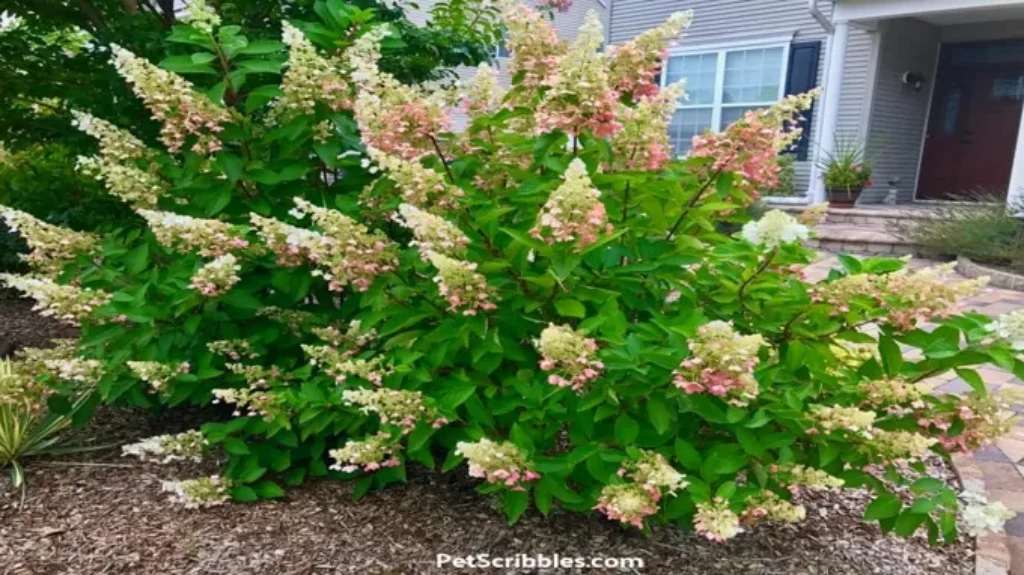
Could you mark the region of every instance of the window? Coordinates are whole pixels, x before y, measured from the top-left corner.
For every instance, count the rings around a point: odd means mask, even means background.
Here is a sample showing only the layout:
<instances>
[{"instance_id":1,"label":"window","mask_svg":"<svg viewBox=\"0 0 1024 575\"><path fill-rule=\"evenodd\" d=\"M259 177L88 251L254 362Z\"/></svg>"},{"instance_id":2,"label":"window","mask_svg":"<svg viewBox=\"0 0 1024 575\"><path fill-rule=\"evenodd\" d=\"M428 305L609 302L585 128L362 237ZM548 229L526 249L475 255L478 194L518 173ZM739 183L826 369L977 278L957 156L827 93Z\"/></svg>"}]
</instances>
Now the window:
<instances>
[{"instance_id":1,"label":"window","mask_svg":"<svg viewBox=\"0 0 1024 575\"><path fill-rule=\"evenodd\" d=\"M690 150L693 136L701 134L707 129L718 130L743 117L746 111L766 107L775 103L785 95L785 81L788 61L789 39L768 45L747 47L734 47L698 52L683 52L670 55L662 79L663 85L685 79L687 98L680 99L670 125L670 139L677 155L684 155Z\"/></svg>"},{"instance_id":2,"label":"window","mask_svg":"<svg viewBox=\"0 0 1024 575\"><path fill-rule=\"evenodd\" d=\"M507 46L507 33L506 29L502 26L501 33L501 40L495 48L495 58L500 59L505 59L510 57L510 52Z\"/></svg>"}]
</instances>

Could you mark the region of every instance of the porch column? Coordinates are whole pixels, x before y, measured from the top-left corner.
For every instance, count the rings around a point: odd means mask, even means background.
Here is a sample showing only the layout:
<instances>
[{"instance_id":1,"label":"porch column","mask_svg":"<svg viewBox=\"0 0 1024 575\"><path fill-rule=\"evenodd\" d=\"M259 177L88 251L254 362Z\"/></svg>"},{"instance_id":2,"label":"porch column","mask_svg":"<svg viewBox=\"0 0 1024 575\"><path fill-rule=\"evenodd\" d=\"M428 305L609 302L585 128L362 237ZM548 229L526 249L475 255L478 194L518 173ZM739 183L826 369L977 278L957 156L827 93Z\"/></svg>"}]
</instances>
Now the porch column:
<instances>
[{"instance_id":1,"label":"porch column","mask_svg":"<svg viewBox=\"0 0 1024 575\"><path fill-rule=\"evenodd\" d=\"M812 171L809 194L811 203L820 203L826 200L825 187L821 177L821 171L818 167L819 160L826 157L833 152L836 139L836 133L843 79L843 70L846 57L850 25L846 19L834 22L835 29L828 46L828 66L826 70L826 84L824 88L821 125L818 134L814 166Z\"/></svg>"},{"instance_id":2,"label":"porch column","mask_svg":"<svg viewBox=\"0 0 1024 575\"><path fill-rule=\"evenodd\" d=\"M1007 202L1008 206L1020 208L1018 215L1024 215L1024 114L1022 114L1020 126L1018 132L1012 170L1007 196Z\"/></svg>"}]
</instances>

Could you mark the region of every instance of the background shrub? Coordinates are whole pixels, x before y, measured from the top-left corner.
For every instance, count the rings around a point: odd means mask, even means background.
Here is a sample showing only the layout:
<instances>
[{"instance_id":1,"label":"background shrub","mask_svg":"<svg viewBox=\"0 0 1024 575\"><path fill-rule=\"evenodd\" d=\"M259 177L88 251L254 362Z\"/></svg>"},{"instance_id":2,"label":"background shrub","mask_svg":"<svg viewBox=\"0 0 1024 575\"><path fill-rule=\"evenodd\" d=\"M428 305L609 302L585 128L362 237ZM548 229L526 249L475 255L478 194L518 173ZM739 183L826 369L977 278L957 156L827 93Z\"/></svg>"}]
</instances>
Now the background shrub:
<instances>
[{"instance_id":1,"label":"background shrub","mask_svg":"<svg viewBox=\"0 0 1024 575\"><path fill-rule=\"evenodd\" d=\"M193 53L162 63L203 82L193 85L124 50L114 52L119 69L162 122L163 153L98 117L78 116L77 125L100 142L99 154L83 163L148 222L146 227L92 236L61 230L7 208L4 217L20 226L32 249L36 275L1 278L36 298L49 314L83 325L77 352L102 364L102 372L59 371L95 386L102 399L143 405L226 404L235 409L231 421L206 423L197 434L149 440L130 449L162 460L193 456L208 443L229 456L222 475L175 483L175 498L193 506L285 496L284 489L316 476L355 480L355 496L404 480L411 463L448 471L465 466L514 522L529 508L593 512L638 528L670 522L720 542L761 521L800 521L804 511L792 494L808 490L866 486L877 494L865 517L906 536L924 527L932 541L956 538L957 493L928 475L922 457L975 449L1010 429L1008 418L973 367L990 362L1024 373L1015 352L1022 319L949 314L982 282L945 283L943 268L907 273L902 260L849 258L821 285L806 284L799 271L813 260L808 226L777 210L750 222L746 211L759 191L779 185L775 155L800 135L791 125L814 95L796 96L695 141L691 158L672 161L666 129L682 88L654 85L665 47L690 21L684 12L625 46L603 52L600 19L591 14L572 47L558 40L543 16L515 1L504 4L514 84L506 93L485 65L462 96L402 82L381 68L383 46L403 46L369 11L331 0L314 5L319 21L285 25L284 43L252 41L205 10L170 33ZM927 395L915 382L954 369L973 389L962 397ZM458 98L468 111L470 127L461 135L448 132L445 109ZM921 360L904 360L900 344L921 350ZM719 233L723 223L743 224L735 236ZM932 331L917 328L926 319L942 324Z\"/></svg>"},{"instance_id":2,"label":"background shrub","mask_svg":"<svg viewBox=\"0 0 1024 575\"><path fill-rule=\"evenodd\" d=\"M964 256L982 264L988 264L1020 273L1024 272L1024 218L1017 214L1024 212L1024 206L1007 206L1003 198L989 197L972 198L971 205L941 204L934 206L932 218L901 226L897 229L899 234L933 253L949 257Z\"/></svg>"}]
</instances>

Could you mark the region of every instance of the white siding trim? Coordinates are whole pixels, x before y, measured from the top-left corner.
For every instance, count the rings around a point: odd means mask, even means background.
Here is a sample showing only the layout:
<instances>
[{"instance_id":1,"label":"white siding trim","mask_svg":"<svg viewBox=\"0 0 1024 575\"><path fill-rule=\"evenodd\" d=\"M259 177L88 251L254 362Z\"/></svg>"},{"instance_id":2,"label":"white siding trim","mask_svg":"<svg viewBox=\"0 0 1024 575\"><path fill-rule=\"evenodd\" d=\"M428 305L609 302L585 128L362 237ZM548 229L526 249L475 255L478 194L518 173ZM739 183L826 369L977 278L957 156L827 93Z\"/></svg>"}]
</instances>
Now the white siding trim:
<instances>
[{"instance_id":1,"label":"white siding trim","mask_svg":"<svg viewBox=\"0 0 1024 575\"><path fill-rule=\"evenodd\" d=\"M941 57L944 43L940 42L936 55L929 82L930 86L930 90L929 99L925 114L925 118L920 140L920 150L918 156L918 164L915 173L915 186L913 197L914 202L921 201L917 198L921 180L920 177L923 165L924 153L927 142L927 137L937 85L937 77L941 61Z\"/></svg>"},{"instance_id":2,"label":"white siding trim","mask_svg":"<svg viewBox=\"0 0 1024 575\"><path fill-rule=\"evenodd\" d=\"M876 29L869 31L872 39L871 46L871 53L869 67L866 78L867 84L865 90L864 105L862 111L862 121L860 125L860 131L858 135L859 141L867 145L868 134L873 112L875 90L877 85L877 78L880 60L881 50L881 38L882 32L876 28Z\"/></svg>"}]
</instances>

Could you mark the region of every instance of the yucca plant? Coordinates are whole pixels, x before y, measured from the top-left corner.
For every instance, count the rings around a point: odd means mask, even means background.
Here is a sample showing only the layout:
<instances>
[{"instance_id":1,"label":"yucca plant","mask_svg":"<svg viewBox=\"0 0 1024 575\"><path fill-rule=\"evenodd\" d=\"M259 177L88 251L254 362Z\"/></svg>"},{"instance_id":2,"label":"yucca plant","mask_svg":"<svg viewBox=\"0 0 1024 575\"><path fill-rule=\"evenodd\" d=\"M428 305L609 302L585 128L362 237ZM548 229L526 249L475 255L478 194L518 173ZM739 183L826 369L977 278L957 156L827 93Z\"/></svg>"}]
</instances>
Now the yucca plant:
<instances>
[{"instance_id":1,"label":"yucca plant","mask_svg":"<svg viewBox=\"0 0 1024 575\"><path fill-rule=\"evenodd\" d=\"M59 411L49 408L47 399L53 392L47 385L40 383L30 371L18 368L22 364L3 359L0 363L0 468L10 467L12 487L24 489L24 472L22 463L26 458L56 453L64 431L72 425L74 416L86 403L92 392L77 391L70 396ZM68 452L66 448L60 448L59 452Z\"/></svg>"}]
</instances>

